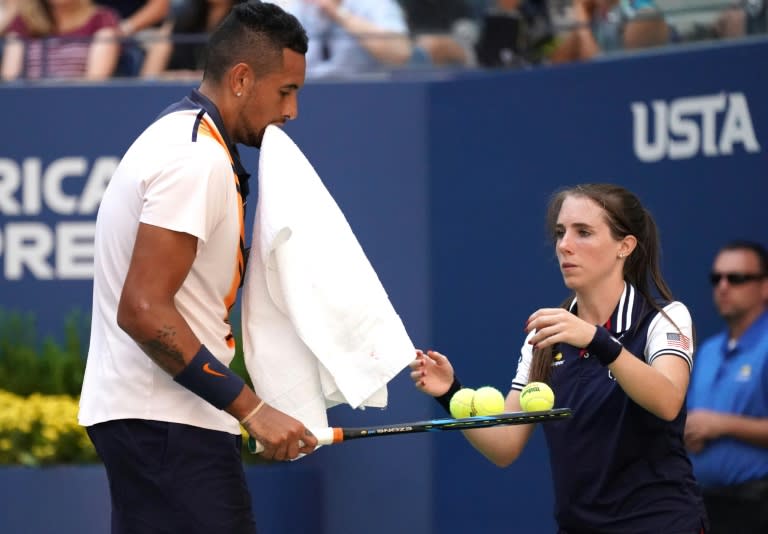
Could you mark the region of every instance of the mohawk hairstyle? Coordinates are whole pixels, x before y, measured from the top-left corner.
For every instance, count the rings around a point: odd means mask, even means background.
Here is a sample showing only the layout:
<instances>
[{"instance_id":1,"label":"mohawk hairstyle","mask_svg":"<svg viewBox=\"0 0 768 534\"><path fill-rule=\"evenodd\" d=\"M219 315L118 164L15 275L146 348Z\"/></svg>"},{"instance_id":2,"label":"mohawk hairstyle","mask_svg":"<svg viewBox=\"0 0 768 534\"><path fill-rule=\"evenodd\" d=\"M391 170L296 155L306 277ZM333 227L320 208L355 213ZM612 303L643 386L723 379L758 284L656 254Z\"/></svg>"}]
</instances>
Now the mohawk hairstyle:
<instances>
[{"instance_id":1,"label":"mohawk hairstyle","mask_svg":"<svg viewBox=\"0 0 768 534\"><path fill-rule=\"evenodd\" d=\"M235 5L219 26L214 30L209 39L206 52L206 65L203 79L219 82L228 69L239 63L247 63L259 77L273 70L282 60L282 51L287 48L301 54L306 54L308 47L308 39L305 29L295 17L274 4L252 0Z\"/></svg>"}]
</instances>

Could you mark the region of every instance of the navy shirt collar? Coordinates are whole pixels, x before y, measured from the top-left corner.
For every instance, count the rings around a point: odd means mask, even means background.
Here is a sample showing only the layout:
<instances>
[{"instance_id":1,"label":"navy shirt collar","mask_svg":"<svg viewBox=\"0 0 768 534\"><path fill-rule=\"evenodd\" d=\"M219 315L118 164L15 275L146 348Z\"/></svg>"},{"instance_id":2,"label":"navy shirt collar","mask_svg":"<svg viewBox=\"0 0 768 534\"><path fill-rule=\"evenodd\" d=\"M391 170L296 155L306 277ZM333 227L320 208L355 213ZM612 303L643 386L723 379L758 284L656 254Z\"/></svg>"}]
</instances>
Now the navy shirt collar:
<instances>
[{"instance_id":1,"label":"navy shirt collar","mask_svg":"<svg viewBox=\"0 0 768 534\"><path fill-rule=\"evenodd\" d=\"M608 321L604 325L615 337L627 331L640 321L644 316L644 300L633 285L625 281L623 291L617 304ZM575 314L577 311L577 300L575 296L568 310Z\"/></svg>"},{"instance_id":2,"label":"navy shirt collar","mask_svg":"<svg viewBox=\"0 0 768 534\"><path fill-rule=\"evenodd\" d=\"M201 109L210 117L223 139L231 156L233 170L238 177L239 186L241 195L244 201L249 192L249 186L248 182L250 175L245 169L241 162L239 152L236 145L232 142L226 130L222 119L218 109L214 103L197 89L193 89L188 96L165 109L158 118L173 112L188 110Z\"/></svg>"}]
</instances>

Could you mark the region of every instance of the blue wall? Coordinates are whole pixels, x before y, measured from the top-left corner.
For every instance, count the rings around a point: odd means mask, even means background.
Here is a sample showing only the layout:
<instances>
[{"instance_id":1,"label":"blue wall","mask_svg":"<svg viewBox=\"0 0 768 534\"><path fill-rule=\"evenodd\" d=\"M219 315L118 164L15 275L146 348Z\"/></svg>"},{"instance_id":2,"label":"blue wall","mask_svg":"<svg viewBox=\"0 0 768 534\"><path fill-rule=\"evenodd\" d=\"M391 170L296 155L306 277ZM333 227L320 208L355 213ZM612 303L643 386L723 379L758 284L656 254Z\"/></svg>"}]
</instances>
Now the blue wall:
<instances>
[{"instance_id":1,"label":"blue wall","mask_svg":"<svg viewBox=\"0 0 768 534\"><path fill-rule=\"evenodd\" d=\"M85 467L63 466L44 468L0 467L0 532L8 534L104 534L109 532L110 524L109 485L102 465L94 465ZM319 470L297 463L270 467L251 467L245 470L260 533L304 533L323 532L325 509L322 497L326 481ZM301 513L296 513L296 502L301 502Z\"/></svg>"},{"instance_id":2,"label":"blue wall","mask_svg":"<svg viewBox=\"0 0 768 534\"><path fill-rule=\"evenodd\" d=\"M719 327L706 278L716 248L735 236L766 241L766 148L768 144L768 78L759 66L768 52L768 42L758 42L522 72L481 73L437 80L310 84L302 93L300 118L286 129L317 169L348 218L418 347L434 347L450 355L465 384L507 387L514 373L526 316L538 307L558 304L566 294L543 225L545 203L555 188L584 181L611 181L633 188L657 217L664 247L664 270L675 294L690 307L700 336L712 335ZM57 231L66 237L66 224L94 220L86 191L156 113L189 90L189 86L136 84L100 87L2 87L0 93L7 122L0 136L0 308L35 311L43 332L57 334L64 314L73 308L90 309L90 281L80 273L87 260L87 239L56 243ZM491 466L456 433L389 438L332 446L286 468L283 478L272 468L254 468L253 491L268 483L275 493L262 533L286 533L297 508L277 498L307 484L322 499L318 513L326 533L479 532L510 529L552 531L550 482L543 438L538 431L520 461L504 471ZM390 405L385 411L336 408L329 413L334 425L423 419L437 413L434 403L415 392L404 372L390 384ZM668 113L670 126L654 136L655 118ZM27 254L34 267L16 274L19 254ZM8 245L20 228L32 236L20 245ZM258 151L244 150L246 165L255 170ZM644 121L651 133L634 142ZM47 187L36 187L39 165ZM21 191L12 187L14 177L24 178ZM50 199L53 206L36 208L40 198ZM68 167L71 176L57 180Z\"/></svg>"},{"instance_id":3,"label":"blue wall","mask_svg":"<svg viewBox=\"0 0 768 534\"><path fill-rule=\"evenodd\" d=\"M478 77L432 85L430 92L430 176L432 292L432 342L452 356L464 383L507 388L515 369L527 316L541 306L556 306L567 296L544 226L544 210L550 193L562 185L594 181L619 183L637 192L655 216L660 228L665 276L676 296L690 306L699 335L708 336L720 328L706 276L717 247L736 236L768 242L766 151L768 147L768 76L756 66L768 49L765 42L718 49L598 62L591 64ZM503 472L491 466L457 435L435 440L435 503L437 532L492 532L511 517L521 532L529 528L554 529L546 514L551 502L545 449L541 434L526 449L524 458ZM743 92L747 100L760 152L750 153L737 143L731 156L703 156L643 163L634 153L632 103ZM472 507L450 506L458 489L472 488ZM726 111L717 114L713 137L720 138ZM694 123L704 130L700 117Z\"/></svg>"}]
</instances>

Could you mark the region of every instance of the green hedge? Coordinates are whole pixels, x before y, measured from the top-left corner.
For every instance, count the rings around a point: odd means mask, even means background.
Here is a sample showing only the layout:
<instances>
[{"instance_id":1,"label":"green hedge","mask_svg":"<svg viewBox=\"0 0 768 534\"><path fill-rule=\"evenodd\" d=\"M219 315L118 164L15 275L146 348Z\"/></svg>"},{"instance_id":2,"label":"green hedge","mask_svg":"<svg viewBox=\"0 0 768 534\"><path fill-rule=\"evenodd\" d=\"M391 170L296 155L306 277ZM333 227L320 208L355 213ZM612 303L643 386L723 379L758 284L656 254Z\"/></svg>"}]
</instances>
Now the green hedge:
<instances>
[{"instance_id":1,"label":"green hedge","mask_svg":"<svg viewBox=\"0 0 768 534\"><path fill-rule=\"evenodd\" d=\"M38 393L49 395L65 395L78 396L82 387L89 334L90 318L79 311L72 311L64 321L63 343L50 337L40 340L37 330L34 315L30 313L9 312L0 309L0 389L23 396ZM241 335L235 331L236 343L236 355L230 367L251 385L244 363Z\"/></svg>"},{"instance_id":2,"label":"green hedge","mask_svg":"<svg viewBox=\"0 0 768 534\"><path fill-rule=\"evenodd\" d=\"M51 338L39 339L34 315L0 310L0 464L35 465L94 462L98 459L85 431L77 422L77 406L83 379L89 334L89 318L74 310L65 320L63 342L58 342ZM236 332L236 355L230 367L250 384L243 359L241 336ZM243 459L250 463L261 463L260 457L251 455L244 446Z\"/></svg>"},{"instance_id":3,"label":"green hedge","mask_svg":"<svg viewBox=\"0 0 768 534\"><path fill-rule=\"evenodd\" d=\"M60 343L50 338L40 340L36 330L34 315L0 310L0 389L24 396L39 393L49 395L79 395L84 373L86 347L82 343L87 339L88 322L80 312L72 312L64 321L64 341Z\"/></svg>"}]
</instances>

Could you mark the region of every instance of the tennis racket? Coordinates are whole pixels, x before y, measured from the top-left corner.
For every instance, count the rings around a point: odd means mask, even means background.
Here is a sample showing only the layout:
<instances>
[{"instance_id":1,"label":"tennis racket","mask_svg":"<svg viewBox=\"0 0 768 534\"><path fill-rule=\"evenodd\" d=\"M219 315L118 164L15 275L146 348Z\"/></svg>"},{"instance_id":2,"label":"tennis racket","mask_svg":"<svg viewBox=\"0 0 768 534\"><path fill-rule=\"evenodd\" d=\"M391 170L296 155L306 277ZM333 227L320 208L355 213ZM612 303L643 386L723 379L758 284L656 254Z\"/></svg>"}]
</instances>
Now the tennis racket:
<instances>
[{"instance_id":1,"label":"tennis racket","mask_svg":"<svg viewBox=\"0 0 768 534\"><path fill-rule=\"evenodd\" d=\"M318 440L318 445L329 445L352 439L356 439L415 433L457 430L509 425L516 425L549 422L561 420L568 418L573 414L570 408L558 408L544 411L524 412L510 412L487 416L477 416L457 419L447 418L418 421L371 427L331 427L310 429ZM249 436L248 445L249 451L254 454L258 454L264 450L264 446L253 438Z\"/></svg>"}]
</instances>

